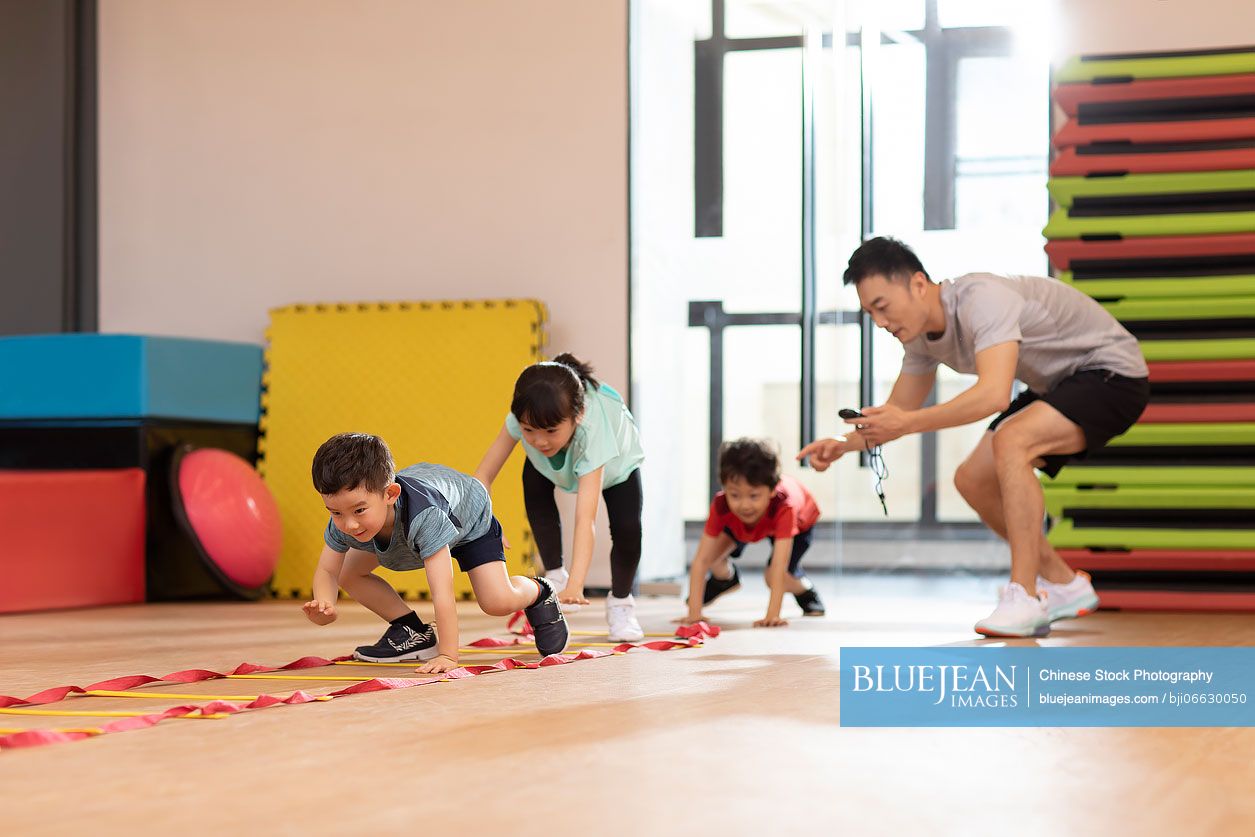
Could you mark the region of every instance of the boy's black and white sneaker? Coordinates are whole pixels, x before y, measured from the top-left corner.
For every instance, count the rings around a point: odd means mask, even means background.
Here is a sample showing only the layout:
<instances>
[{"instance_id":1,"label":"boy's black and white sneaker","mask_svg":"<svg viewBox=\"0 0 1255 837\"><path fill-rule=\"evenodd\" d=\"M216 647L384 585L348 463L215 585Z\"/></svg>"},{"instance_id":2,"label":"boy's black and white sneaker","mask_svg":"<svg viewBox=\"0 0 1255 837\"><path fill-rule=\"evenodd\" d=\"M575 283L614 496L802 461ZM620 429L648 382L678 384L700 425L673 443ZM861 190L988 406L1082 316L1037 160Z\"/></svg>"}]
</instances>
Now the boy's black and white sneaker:
<instances>
[{"instance_id":1,"label":"boy's black and white sneaker","mask_svg":"<svg viewBox=\"0 0 1255 837\"><path fill-rule=\"evenodd\" d=\"M703 598L703 605L709 604L720 596L733 591L740 587L739 573L735 564L731 564L732 576L727 579L720 579L711 574L707 576Z\"/></svg>"},{"instance_id":2,"label":"boy's black and white sneaker","mask_svg":"<svg viewBox=\"0 0 1255 837\"><path fill-rule=\"evenodd\" d=\"M389 662L426 661L438 656L435 625L426 624L421 632L406 625L390 625L378 642L372 645L358 647L353 654L355 659L368 662Z\"/></svg>"},{"instance_id":3,"label":"boy's black and white sneaker","mask_svg":"<svg viewBox=\"0 0 1255 837\"><path fill-rule=\"evenodd\" d=\"M533 630L537 651L543 656L561 653L566 647L569 640L569 631L565 618L560 609L556 591L553 584L549 579L541 577L533 579L543 588L538 594L538 600L523 610Z\"/></svg>"},{"instance_id":4,"label":"boy's black and white sneaker","mask_svg":"<svg viewBox=\"0 0 1255 837\"><path fill-rule=\"evenodd\" d=\"M794 594L794 597L803 612L804 616L824 616L826 611L822 601L816 591L812 588L801 593Z\"/></svg>"}]
</instances>

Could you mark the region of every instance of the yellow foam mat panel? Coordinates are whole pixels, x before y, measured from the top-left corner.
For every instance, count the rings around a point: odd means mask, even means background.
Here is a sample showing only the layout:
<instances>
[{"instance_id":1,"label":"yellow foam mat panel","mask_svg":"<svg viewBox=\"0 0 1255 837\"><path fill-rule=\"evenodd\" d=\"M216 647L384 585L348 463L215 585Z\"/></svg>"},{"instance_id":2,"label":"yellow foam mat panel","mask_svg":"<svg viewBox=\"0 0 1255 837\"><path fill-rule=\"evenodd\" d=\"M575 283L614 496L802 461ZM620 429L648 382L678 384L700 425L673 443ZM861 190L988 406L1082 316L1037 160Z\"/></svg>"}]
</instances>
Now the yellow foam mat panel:
<instances>
[{"instance_id":1,"label":"yellow foam mat panel","mask_svg":"<svg viewBox=\"0 0 1255 837\"><path fill-rule=\"evenodd\" d=\"M481 301L311 304L272 309L268 328L258 468L277 501L283 521L283 550L272 584L276 597L308 598L329 515L311 483L311 460L320 443L338 432L369 432L386 439L399 469L419 461L439 463L471 474L503 425L517 376L525 366L540 360L545 341L546 308L535 300L489 300ZM516 450L493 485L493 508L512 547L505 552L511 574L530 574L531 539L525 515L521 485L522 451ZM393 572L381 568L378 572L406 598L424 598L429 591L423 571ZM472 595L468 575L455 573L455 590L462 598Z\"/></svg>"}]
</instances>

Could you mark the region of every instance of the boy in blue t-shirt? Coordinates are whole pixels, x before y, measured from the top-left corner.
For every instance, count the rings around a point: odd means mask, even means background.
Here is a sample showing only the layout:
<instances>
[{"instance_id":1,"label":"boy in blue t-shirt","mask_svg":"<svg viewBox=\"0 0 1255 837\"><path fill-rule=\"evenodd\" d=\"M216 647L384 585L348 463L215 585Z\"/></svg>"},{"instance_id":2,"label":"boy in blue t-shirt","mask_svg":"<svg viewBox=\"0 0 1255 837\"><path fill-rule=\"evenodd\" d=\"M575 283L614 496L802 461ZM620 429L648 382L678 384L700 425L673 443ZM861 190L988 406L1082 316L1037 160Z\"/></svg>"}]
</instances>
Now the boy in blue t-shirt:
<instances>
[{"instance_id":1,"label":"boy in blue t-shirt","mask_svg":"<svg viewBox=\"0 0 1255 837\"><path fill-rule=\"evenodd\" d=\"M563 651L570 635L550 581L506 574L501 525L493 516L488 492L478 480L441 465L421 463L396 472L391 454L383 439L369 434L347 433L334 436L317 449L312 466L313 482L331 515L324 536L325 545L313 578L313 596L302 608L313 623L325 626L337 618L336 603L339 587L390 624L377 643L355 649L356 659L377 662L425 660L418 673L439 673L458 667L459 634L453 582L452 558L468 576L482 611L499 617L523 609L534 630L538 652L545 656ZM435 612L435 626L425 624L388 583L373 573L378 566L398 571L425 569Z\"/></svg>"}]
</instances>

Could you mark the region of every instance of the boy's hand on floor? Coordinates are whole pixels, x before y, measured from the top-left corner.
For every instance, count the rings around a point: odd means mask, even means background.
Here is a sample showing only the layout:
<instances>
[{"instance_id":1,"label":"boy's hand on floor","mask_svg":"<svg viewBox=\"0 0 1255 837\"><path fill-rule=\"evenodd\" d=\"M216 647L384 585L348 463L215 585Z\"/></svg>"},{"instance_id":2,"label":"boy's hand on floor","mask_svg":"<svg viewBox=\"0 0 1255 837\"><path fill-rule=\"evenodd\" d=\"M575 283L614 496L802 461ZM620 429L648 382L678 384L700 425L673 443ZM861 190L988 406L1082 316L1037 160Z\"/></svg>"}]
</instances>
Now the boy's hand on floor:
<instances>
[{"instance_id":1,"label":"boy's hand on floor","mask_svg":"<svg viewBox=\"0 0 1255 837\"><path fill-rule=\"evenodd\" d=\"M702 621L708 621L704 615L699 614L696 616L687 615L675 618L671 620L674 623L682 624L686 626L695 624Z\"/></svg>"},{"instance_id":2,"label":"boy's hand on floor","mask_svg":"<svg viewBox=\"0 0 1255 837\"><path fill-rule=\"evenodd\" d=\"M322 600L310 600L303 605L303 611L310 621L318 625L326 625L334 622L337 618L335 603Z\"/></svg>"},{"instance_id":3,"label":"boy's hand on floor","mask_svg":"<svg viewBox=\"0 0 1255 837\"><path fill-rule=\"evenodd\" d=\"M754 627L781 627L786 626L789 624L787 620L779 617L773 618L766 618L758 620L753 623Z\"/></svg>"},{"instance_id":4,"label":"boy's hand on floor","mask_svg":"<svg viewBox=\"0 0 1255 837\"><path fill-rule=\"evenodd\" d=\"M439 655L414 670L421 674L431 674L444 673L453 670L459 666L458 662L443 655Z\"/></svg>"},{"instance_id":5,"label":"boy's hand on floor","mask_svg":"<svg viewBox=\"0 0 1255 837\"><path fill-rule=\"evenodd\" d=\"M565 604L573 604L586 605L590 604L589 600L584 596L583 588L576 589L576 588L567 587L558 594L558 601Z\"/></svg>"}]
</instances>

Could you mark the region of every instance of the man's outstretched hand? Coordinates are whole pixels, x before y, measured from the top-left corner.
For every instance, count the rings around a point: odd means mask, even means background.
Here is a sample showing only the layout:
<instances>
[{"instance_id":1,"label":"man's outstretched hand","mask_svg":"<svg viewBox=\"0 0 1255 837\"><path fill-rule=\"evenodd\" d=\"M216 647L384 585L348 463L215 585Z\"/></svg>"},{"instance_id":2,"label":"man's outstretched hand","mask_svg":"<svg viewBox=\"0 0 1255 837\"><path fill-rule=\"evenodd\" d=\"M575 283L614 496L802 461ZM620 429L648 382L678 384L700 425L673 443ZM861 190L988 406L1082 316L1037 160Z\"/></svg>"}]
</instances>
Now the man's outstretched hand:
<instances>
[{"instance_id":1,"label":"man's outstretched hand","mask_svg":"<svg viewBox=\"0 0 1255 837\"><path fill-rule=\"evenodd\" d=\"M811 467L815 470L821 472L825 470L846 452L846 441L843 437L817 440L807 445L795 456L798 461L809 458Z\"/></svg>"}]
</instances>

